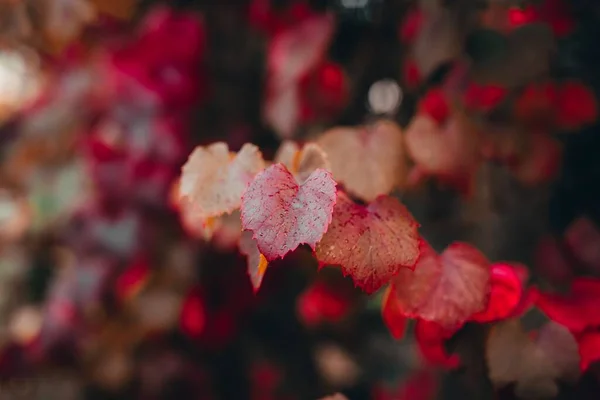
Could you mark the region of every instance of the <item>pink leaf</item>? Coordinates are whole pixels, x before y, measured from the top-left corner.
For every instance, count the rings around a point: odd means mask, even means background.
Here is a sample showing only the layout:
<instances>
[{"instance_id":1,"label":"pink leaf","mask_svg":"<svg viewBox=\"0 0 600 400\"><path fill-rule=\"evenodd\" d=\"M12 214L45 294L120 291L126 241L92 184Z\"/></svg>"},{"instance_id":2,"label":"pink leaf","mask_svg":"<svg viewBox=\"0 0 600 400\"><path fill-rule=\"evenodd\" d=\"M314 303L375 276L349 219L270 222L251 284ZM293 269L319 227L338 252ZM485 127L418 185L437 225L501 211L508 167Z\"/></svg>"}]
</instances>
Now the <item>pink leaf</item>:
<instances>
[{"instance_id":1,"label":"pink leaf","mask_svg":"<svg viewBox=\"0 0 600 400\"><path fill-rule=\"evenodd\" d=\"M436 322L446 328L453 328L463 323L475 313L483 310L489 291L490 270L488 261L476 248L464 243L452 243L440 256L422 239L420 248L421 255L414 271L402 271L394 278L393 283L395 291L399 304L406 316L411 317L418 317L425 320Z\"/></svg>"},{"instance_id":2,"label":"pink leaf","mask_svg":"<svg viewBox=\"0 0 600 400\"><path fill-rule=\"evenodd\" d=\"M257 242L252 236L252 232L248 231L244 231L241 236L239 242L239 251L247 257L247 266L248 272L254 291L257 292L261 285L265 273L268 266L268 262L258 249Z\"/></svg>"},{"instance_id":3,"label":"pink leaf","mask_svg":"<svg viewBox=\"0 0 600 400\"><path fill-rule=\"evenodd\" d=\"M351 276L356 284L368 293L373 293L386 283L403 268L413 268L419 256L418 241L418 224L406 208L395 198L387 196L378 197L374 202L366 206L356 204L340 191L334 210L332 222L316 249L317 258L321 264L340 265L344 274Z\"/></svg>"},{"instance_id":4,"label":"pink leaf","mask_svg":"<svg viewBox=\"0 0 600 400\"><path fill-rule=\"evenodd\" d=\"M329 160L334 178L343 185L349 193L365 201L372 201L380 195L389 193L405 179L406 169L404 155L405 153L401 128L392 121L380 121L371 127L343 128L333 128L322 135L317 142L325 152Z\"/></svg>"},{"instance_id":5,"label":"pink leaf","mask_svg":"<svg viewBox=\"0 0 600 400\"><path fill-rule=\"evenodd\" d=\"M300 186L291 173L287 170L283 164L275 164L257 175L244 193L242 201L242 224L244 229L252 231L260 252L270 261L283 256L304 243L314 248L323 235L330 223L334 205L336 201L336 185L329 172L321 169L316 170Z\"/></svg>"},{"instance_id":6,"label":"pink leaf","mask_svg":"<svg viewBox=\"0 0 600 400\"><path fill-rule=\"evenodd\" d=\"M207 219L231 212L240 207L242 194L248 184L258 172L265 168L261 153L255 145L245 144L237 154L229 152L227 144L219 142L206 147L197 147L188 159L187 163L183 166L179 192L183 204L187 207L200 219Z\"/></svg>"},{"instance_id":7,"label":"pink leaf","mask_svg":"<svg viewBox=\"0 0 600 400\"><path fill-rule=\"evenodd\" d=\"M294 141L286 141L282 143L275 156L274 162L284 164L289 171L293 174L300 183L304 181L317 169L321 169L330 170L331 168L326 153L315 143L308 143L301 148Z\"/></svg>"}]
</instances>

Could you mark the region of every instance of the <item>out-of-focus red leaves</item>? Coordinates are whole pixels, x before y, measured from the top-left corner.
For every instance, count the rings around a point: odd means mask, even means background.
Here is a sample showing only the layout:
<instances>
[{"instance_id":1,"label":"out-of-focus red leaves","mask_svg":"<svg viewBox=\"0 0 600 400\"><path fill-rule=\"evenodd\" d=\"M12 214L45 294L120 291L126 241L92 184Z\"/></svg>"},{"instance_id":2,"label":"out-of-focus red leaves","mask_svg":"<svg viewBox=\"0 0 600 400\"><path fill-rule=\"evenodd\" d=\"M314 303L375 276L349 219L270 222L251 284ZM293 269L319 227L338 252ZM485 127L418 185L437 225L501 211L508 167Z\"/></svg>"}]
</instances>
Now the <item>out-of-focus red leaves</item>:
<instances>
[{"instance_id":1,"label":"out-of-focus red leaves","mask_svg":"<svg viewBox=\"0 0 600 400\"><path fill-rule=\"evenodd\" d=\"M422 11L418 8L415 8L407 12L400 26L399 33L399 37L402 43L407 44L413 42L416 38L419 32L422 27L423 21L424 16Z\"/></svg>"},{"instance_id":2,"label":"out-of-focus red leaves","mask_svg":"<svg viewBox=\"0 0 600 400\"><path fill-rule=\"evenodd\" d=\"M532 6L527 6L525 7L509 7L507 16L508 20L509 26L513 29L532 23L538 20L539 16L534 7Z\"/></svg>"},{"instance_id":3,"label":"out-of-focus red leaves","mask_svg":"<svg viewBox=\"0 0 600 400\"><path fill-rule=\"evenodd\" d=\"M391 286L389 286L385 292L382 303L382 316L383 320L393 337L398 340L404 336L408 319L402 312L402 310L398 305Z\"/></svg>"},{"instance_id":4,"label":"out-of-focus red leaves","mask_svg":"<svg viewBox=\"0 0 600 400\"><path fill-rule=\"evenodd\" d=\"M488 112L497 107L505 98L508 92L505 88L497 85L480 85L472 82L467 88L463 96L465 106L469 109L485 112Z\"/></svg>"},{"instance_id":5,"label":"out-of-focus red leaves","mask_svg":"<svg viewBox=\"0 0 600 400\"><path fill-rule=\"evenodd\" d=\"M251 388L251 400L275 400L275 396L276 390L283 378L281 371L276 366L266 362L261 362L256 365L253 365L250 370Z\"/></svg>"},{"instance_id":6,"label":"out-of-focus red leaves","mask_svg":"<svg viewBox=\"0 0 600 400\"><path fill-rule=\"evenodd\" d=\"M449 355L444 346L445 341L453 336L456 331L452 329L446 329L437 323L418 319L415 328L415 336L419 350L425 361L431 364L448 368L455 368L459 366L460 360L457 354Z\"/></svg>"},{"instance_id":7,"label":"out-of-focus red leaves","mask_svg":"<svg viewBox=\"0 0 600 400\"><path fill-rule=\"evenodd\" d=\"M596 329L583 332L577 336L577 341L579 350L580 362L580 368L583 373L593 364L600 360L600 331Z\"/></svg>"},{"instance_id":8,"label":"out-of-focus red leaves","mask_svg":"<svg viewBox=\"0 0 600 400\"><path fill-rule=\"evenodd\" d=\"M409 59L404 62L402 68L402 74L403 80L409 89L413 89L417 87L420 83L422 79L421 74L414 60Z\"/></svg>"},{"instance_id":9,"label":"out-of-focus red leaves","mask_svg":"<svg viewBox=\"0 0 600 400\"><path fill-rule=\"evenodd\" d=\"M575 332L581 332L591 327L600 327L600 279L584 277L574 278L568 294L561 295L561 294L537 291L536 302L536 306L542 310L549 318Z\"/></svg>"},{"instance_id":10,"label":"out-of-focus red leaves","mask_svg":"<svg viewBox=\"0 0 600 400\"><path fill-rule=\"evenodd\" d=\"M283 164L275 164L258 174L248 186L242 197L241 216L243 228L251 231L261 253L270 261L281 257L297 248L301 244L307 244L313 248L321 239L332 219L333 208L336 201L336 184L328 171L321 169L315 170L300 186L293 176Z\"/></svg>"},{"instance_id":11,"label":"out-of-focus red leaves","mask_svg":"<svg viewBox=\"0 0 600 400\"><path fill-rule=\"evenodd\" d=\"M277 35L292 25L302 21L310 17L314 13L306 2L302 1L295 2L287 8L281 11L275 10L271 3L274 1L270 0L252 0L248 9L249 21L251 25L260 30L269 36Z\"/></svg>"},{"instance_id":12,"label":"out-of-focus red leaves","mask_svg":"<svg viewBox=\"0 0 600 400\"><path fill-rule=\"evenodd\" d=\"M513 265L505 263L500 263L491 265L490 288L490 293L487 304L486 309L472 316L470 320L481 323L487 323L504 319L512 315L518 306L522 299L523 293L523 282L516 269ZM525 267L516 267L520 269Z\"/></svg>"},{"instance_id":13,"label":"out-of-focus red leaves","mask_svg":"<svg viewBox=\"0 0 600 400\"><path fill-rule=\"evenodd\" d=\"M381 196L367 206L363 206L355 203L340 191L333 212L332 222L322 239L317 245L315 253L320 264L341 266L344 275L350 275L355 283L369 294L376 291L384 285L396 274L403 269L413 268L419 256L419 246L418 225L406 208L397 199L387 196Z\"/></svg>"},{"instance_id":14,"label":"out-of-focus red leaves","mask_svg":"<svg viewBox=\"0 0 600 400\"><path fill-rule=\"evenodd\" d=\"M414 271L402 270L393 278L392 282L399 306L405 315L412 318L418 318L437 323L448 329L453 329L459 326L469 319L473 314L485 310L490 288L490 266L484 255L475 248L465 243L454 243L449 246L439 256L428 243L421 239L420 256Z\"/></svg>"},{"instance_id":15,"label":"out-of-focus red leaves","mask_svg":"<svg viewBox=\"0 0 600 400\"><path fill-rule=\"evenodd\" d=\"M528 185L533 185L550 181L556 177L560 169L562 158L562 148L559 142L555 139L543 133L534 133L529 136L528 152L523 155L518 162L509 166L515 177L522 183Z\"/></svg>"},{"instance_id":16,"label":"out-of-focus red leaves","mask_svg":"<svg viewBox=\"0 0 600 400\"><path fill-rule=\"evenodd\" d=\"M573 277L573 269L558 241L555 237L549 235L540 239L535 250L534 257L534 267L539 274L552 283L557 284L562 284L569 283Z\"/></svg>"},{"instance_id":17,"label":"out-of-focus red leaves","mask_svg":"<svg viewBox=\"0 0 600 400\"><path fill-rule=\"evenodd\" d=\"M350 311L352 302L350 297L345 294L342 290L324 282L317 282L310 286L298 297L297 304L297 311L300 319L307 327L313 327L325 323L335 323L341 321Z\"/></svg>"},{"instance_id":18,"label":"out-of-focus red leaves","mask_svg":"<svg viewBox=\"0 0 600 400\"><path fill-rule=\"evenodd\" d=\"M542 21L546 22L552 29L556 37L562 37L571 33L575 27L575 22L566 1L562 0L544 0L537 8L537 12L540 16Z\"/></svg>"},{"instance_id":19,"label":"out-of-focus red leaves","mask_svg":"<svg viewBox=\"0 0 600 400\"><path fill-rule=\"evenodd\" d=\"M565 244L571 252L571 254L591 272L600 273L600 231L595 223L588 218L582 217L571 223L565 232L564 237Z\"/></svg>"},{"instance_id":20,"label":"out-of-focus red leaves","mask_svg":"<svg viewBox=\"0 0 600 400\"><path fill-rule=\"evenodd\" d=\"M180 326L182 331L187 335L193 338L199 338L203 333L206 326L206 310L204 301L199 291L193 290L187 296L184 300L181 311L180 320Z\"/></svg>"},{"instance_id":21,"label":"out-of-focus red leaves","mask_svg":"<svg viewBox=\"0 0 600 400\"><path fill-rule=\"evenodd\" d=\"M318 138L317 142L327 155L334 179L343 185L347 192L365 201L374 201L378 196L389 194L396 186L400 186L404 183L406 171L405 151L401 128L395 122L382 120L372 125L364 127L346 128L341 127L330 129Z\"/></svg>"},{"instance_id":22,"label":"out-of-focus red leaves","mask_svg":"<svg viewBox=\"0 0 600 400\"><path fill-rule=\"evenodd\" d=\"M346 103L348 96L348 83L346 75L339 64L329 61L324 61L316 66L315 69L301 78L299 83L300 87L301 107L301 118L304 123L329 117L335 115L342 110Z\"/></svg>"},{"instance_id":23,"label":"out-of-focus red leaves","mask_svg":"<svg viewBox=\"0 0 600 400\"><path fill-rule=\"evenodd\" d=\"M515 102L515 116L526 125L534 127L545 127L549 125L551 120L555 114L559 94L557 85L551 82L545 82L538 84L533 83L527 86L519 96Z\"/></svg>"},{"instance_id":24,"label":"out-of-focus red leaves","mask_svg":"<svg viewBox=\"0 0 600 400\"><path fill-rule=\"evenodd\" d=\"M115 283L115 293L118 300L123 302L135 296L143 286L149 277L150 273L148 262L144 257L137 257L132 262L118 277Z\"/></svg>"},{"instance_id":25,"label":"out-of-focus red leaves","mask_svg":"<svg viewBox=\"0 0 600 400\"><path fill-rule=\"evenodd\" d=\"M440 124L442 124L446 121L450 114L450 108L444 91L439 88L432 88L420 100L418 106L418 113L425 114L432 118Z\"/></svg>"},{"instance_id":26,"label":"out-of-focus red leaves","mask_svg":"<svg viewBox=\"0 0 600 400\"><path fill-rule=\"evenodd\" d=\"M556 122L559 128L565 130L575 130L583 126L593 123L598 118L598 105L597 100L594 94L589 88L585 87L582 83L569 81L563 83L559 86L558 97L558 102L556 108Z\"/></svg>"},{"instance_id":27,"label":"out-of-focus red leaves","mask_svg":"<svg viewBox=\"0 0 600 400\"><path fill-rule=\"evenodd\" d=\"M305 79L304 88L316 89L317 97L325 94L336 103L326 104L325 108L333 106L334 110L340 107L338 103L344 96L346 82L340 69L333 64L324 63L325 53L331 39L334 27L334 18L330 15L313 14L308 17L288 27L274 36L269 43L267 58L267 70L266 97L263 110L264 117L278 135L284 138L290 138L295 132L302 118L302 110L301 81ZM312 117L313 110L306 109L306 115Z\"/></svg>"}]
</instances>

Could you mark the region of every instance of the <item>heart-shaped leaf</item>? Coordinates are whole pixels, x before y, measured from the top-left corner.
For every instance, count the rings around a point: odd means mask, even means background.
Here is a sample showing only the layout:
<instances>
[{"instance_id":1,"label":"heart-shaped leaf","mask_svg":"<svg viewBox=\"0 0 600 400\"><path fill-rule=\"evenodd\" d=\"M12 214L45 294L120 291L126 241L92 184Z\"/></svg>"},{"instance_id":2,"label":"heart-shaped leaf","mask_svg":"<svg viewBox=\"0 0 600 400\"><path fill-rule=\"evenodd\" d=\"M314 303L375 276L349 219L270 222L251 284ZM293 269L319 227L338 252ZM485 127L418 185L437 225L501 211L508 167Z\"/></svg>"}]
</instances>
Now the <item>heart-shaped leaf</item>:
<instances>
[{"instance_id":1,"label":"heart-shaped leaf","mask_svg":"<svg viewBox=\"0 0 600 400\"><path fill-rule=\"evenodd\" d=\"M406 170L402 132L398 125L390 121L381 121L370 127L344 128L335 128L328 131L316 141L325 152L330 163L334 179L343 185L349 193L365 201L371 201L383 194L389 194L397 185L402 184L405 178Z\"/></svg>"},{"instance_id":2,"label":"heart-shaped leaf","mask_svg":"<svg viewBox=\"0 0 600 400\"><path fill-rule=\"evenodd\" d=\"M341 266L343 273L352 277L356 285L368 293L373 293L385 284L402 269L413 268L419 256L419 245L418 224L409 212L397 199L387 196L381 196L367 206L358 205L340 191L334 210L332 222L316 249L316 256L321 264L337 265Z\"/></svg>"},{"instance_id":3,"label":"heart-shaped leaf","mask_svg":"<svg viewBox=\"0 0 600 400\"><path fill-rule=\"evenodd\" d=\"M473 247L464 243L452 243L440 256L422 239L420 249L421 254L414 271L402 270L392 281L399 305L407 317L416 317L429 321L437 322L445 328L453 328L465 322L471 315L484 309L489 291L490 270L489 263L483 254Z\"/></svg>"},{"instance_id":4,"label":"heart-shaped leaf","mask_svg":"<svg viewBox=\"0 0 600 400\"><path fill-rule=\"evenodd\" d=\"M206 147L197 147L188 159L187 163L183 166L179 192L182 204L190 208L194 215L201 219L213 218L231 212L240 207L242 195L246 187L258 172L264 168L264 162L258 147L246 143L237 154L229 152L227 144L219 142Z\"/></svg>"},{"instance_id":5,"label":"heart-shaped leaf","mask_svg":"<svg viewBox=\"0 0 600 400\"><path fill-rule=\"evenodd\" d=\"M283 164L275 164L258 174L243 194L241 213L243 229L252 231L260 252L270 261L281 257L297 248L301 244L307 244L313 248L322 237L331 221L333 209L336 199L336 184L328 171L317 169L300 186L293 176Z\"/></svg>"}]
</instances>

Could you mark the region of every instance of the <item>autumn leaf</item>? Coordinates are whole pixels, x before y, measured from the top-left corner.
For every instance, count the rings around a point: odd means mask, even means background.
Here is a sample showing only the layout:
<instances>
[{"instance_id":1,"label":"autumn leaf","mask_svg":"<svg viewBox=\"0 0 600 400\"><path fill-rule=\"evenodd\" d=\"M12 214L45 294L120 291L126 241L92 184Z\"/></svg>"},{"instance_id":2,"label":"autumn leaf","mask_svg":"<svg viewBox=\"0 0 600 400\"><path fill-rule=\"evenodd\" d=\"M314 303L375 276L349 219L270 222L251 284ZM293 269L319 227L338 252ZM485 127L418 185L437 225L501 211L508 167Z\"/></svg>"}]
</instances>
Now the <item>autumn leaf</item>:
<instances>
[{"instance_id":1,"label":"autumn leaf","mask_svg":"<svg viewBox=\"0 0 600 400\"><path fill-rule=\"evenodd\" d=\"M468 179L476 170L480 161L480 138L474 127L463 114L455 113L450 117L446 123L440 126L435 120L427 115L417 115L411 122L406 131L405 138L408 154L421 172L426 175L430 175L447 180L451 178L461 178Z\"/></svg>"},{"instance_id":2,"label":"autumn leaf","mask_svg":"<svg viewBox=\"0 0 600 400\"><path fill-rule=\"evenodd\" d=\"M518 268L525 268L520 266L516 266L506 263L499 263L491 266L490 289L490 293L486 308L482 311L473 315L470 320L481 323L485 323L502 320L512 315L519 305L524 294L523 287L524 283L521 278Z\"/></svg>"},{"instance_id":3,"label":"autumn leaf","mask_svg":"<svg viewBox=\"0 0 600 400\"><path fill-rule=\"evenodd\" d=\"M460 325L470 318L473 314L484 310L489 292L490 270L489 263L483 254L468 244L455 242L439 255L435 252L427 242L421 239L420 252L420 257L414 271L402 270L394 277L392 282L399 306L407 317L415 317L438 323L445 328L452 328Z\"/></svg>"},{"instance_id":4,"label":"autumn leaf","mask_svg":"<svg viewBox=\"0 0 600 400\"><path fill-rule=\"evenodd\" d=\"M299 183L303 182L317 169L331 170L330 164L324 151L315 143L307 143L301 149L296 142L290 141L284 141L281 145L274 159L274 163L282 163L296 178Z\"/></svg>"},{"instance_id":5,"label":"autumn leaf","mask_svg":"<svg viewBox=\"0 0 600 400\"><path fill-rule=\"evenodd\" d=\"M397 305L395 296L392 287L389 285L385 292L382 303L382 318L388 329L394 338L398 340L404 336L408 319L402 312L401 308Z\"/></svg>"},{"instance_id":6,"label":"autumn leaf","mask_svg":"<svg viewBox=\"0 0 600 400\"><path fill-rule=\"evenodd\" d=\"M261 154L256 146L246 143L237 154L229 152L227 144L219 142L206 147L198 146L183 167L179 192L180 198L185 207L189 207L192 213L198 218L204 220L215 217L231 212L240 207L242 194L254 176L264 168L264 162Z\"/></svg>"},{"instance_id":7,"label":"autumn leaf","mask_svg":"<svg viewBox=\"0 0 600 400\"><path fill-rule=\"evenodd\" d=\"M275 164L257 175L243 194L241 213L242 225L244 229L252 231L260 252L270 261L281 257L297 248L301 244L307 244L313 249L325 232L331 221L333 209L336 199L336 184L329 172L322 169L315 170L302 184L298 184L294 177L283 164Z\"/></svg>"},{"instance_id":8,"label":"autumn leaf","mask_svg":"<svg viewBox=\"0 0 600 400\"><path fill-rule=\"evenodd\" d=\"M549 318L558 323L565 326L574 332L581 332L590 327L600 326L600 279L588 277L579 277L574 280L568 293L564 295L542 291L537 291L535 305L543 311Z\"/></svg>"},{"instance_id":9,"label":"autumn leaf","mask_svg":"<svg viewBox=\"0 0 600 400\"><path fill-rule=\"evenodd\" d=\"M339 265L345 275L350 275L356 284L369 294L379 289L401 270L414 267L419 255L418 242L419 244L418 224L406 208L397 199L387 196L381 196L366 206L358 205L340 191L334 210L331 225L316 248L317 259L322 264Z\"/></svg>"},{"instance_id":10,"label":"autumn leaf","mask_svg":"<svg viewBox=\"0 0 600 400\"><path fill-rule=\"evenodd\" d=\"M268 263L265 257L259 252L256 240L252 236L252 231L244 231L241 236L239 242L239 250L247 259L247 269L254 291L257 292L261 286L264 275L268 266Z\"/></svg>"},{"instance_id":11,"label":"autumn leaf","mask_svg":"<svg viewBox=\"0 0 600 400\"><path fill-rule=\"evenodd\" d=\"M334 128L324 133L317 141L326 154L330 163L334 179L345 186L347 192L365 201L371 201L383 194L388 194L398 185L402 184L405 178L406 170L402 131L398 125L390 121L380 121L372 126L352 128L347 127L339 128Z\"/></svg>"},{"instance_id":12,"label":"autumn leaf","mask_svg":"<svg viewBox=\"0 0 600 400\"><path fill-rule=\"evenodd\" d=\"M524 398L551 398L558 394L557 380L571 382L577 379L579 375L579 359L577 343L572 335L565 327L550 321L540 329L535 340L530 337L523 329L519 320L508 320L494 326L490 332L486 345L486 356L490 378L496 387L501 387L512 383L516 383L515 391L518 396Z\"/></svg>"},{"instance_id":13,"label":"autumn leaf","mask_svg":"<svg viewBox=\"0 0 600 400\"><path fill-rule=\"evenodd\" d=\"M459 366L460 360L456 354L448 354L445 348L445 341L451 338L456 331L452 329L446 329L437 323L423 320L418 320L415 327L415 336L420 353L427 362L433 365L442 366L448 368L455 368Z\"/></svg>"},{"instance_id":14,"label":"autumn leaf","mask_svg":"<svg viewBox=\"0 0 600 400\"><path fill-rule=\"evenodd\" d=\"M600 360L600 331L596 330L589 330L591 331L585 332L577 337L577 341L579 350L580 362L580 370L584 372L594 363Z\"/></svg>"}]
</instances>

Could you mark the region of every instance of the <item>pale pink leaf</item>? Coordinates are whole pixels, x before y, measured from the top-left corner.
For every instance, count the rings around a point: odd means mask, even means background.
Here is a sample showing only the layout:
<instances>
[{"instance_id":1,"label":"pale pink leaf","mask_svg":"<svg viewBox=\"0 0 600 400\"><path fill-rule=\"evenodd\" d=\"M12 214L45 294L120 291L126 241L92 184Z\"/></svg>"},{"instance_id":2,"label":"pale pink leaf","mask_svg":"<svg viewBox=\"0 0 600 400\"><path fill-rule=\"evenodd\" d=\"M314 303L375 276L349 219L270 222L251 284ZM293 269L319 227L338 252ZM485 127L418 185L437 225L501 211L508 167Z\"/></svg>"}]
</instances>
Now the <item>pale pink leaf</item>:
<instances>
[{"instance_id":1,"label":"pale pink leaf","mask_svg":"<svg viewBox=\"0 0 600 400\"><path fill-rule=\"evenodd\" d=\"M540 329L536 339L532 339L532 335L524 331L520 320L508 320L494 326L490 332L486 345L486 356L490 379L496 387L502 387L512 383L516 383L515 392L520 398L548 398L555 397L558 393L557 380L571 382L577 379L579 375L579 358L577 342L570 332L564 327L551 321Z\"/></svg>"},{"instance_id":2,"label":"pale pink leaf","mask_svg":"<svg viewBox=\"0 0 600 400\"><path fill-rule=\"evenodd\" d=\"M239 250L247 259L247 268L249 276L255 292L260 288L265 273L268 266L266 259L259 251L256 240L252 236L252 231L244 231L241 236L239 242Z\"/></svg>"},{"instance_id":3,"label":"pale pink leaf","mask_svg":"<svg viewBox=\"0 0 600 400\"><path fill-rule=\"evenodd\" d=\"M417 115L411 122L406 131L406 142L407 150L414 163L418 165L421 170L433 175L452 175L470 170L478 163L480 156L479 138L474 129L465 116L455 113L450 118L444 125L438 125L436 121L426 115Z\"/></svg>"},{"instance_id":4,"label":"pale pink leaf","mask_svg":"<svg viewBox=\"0 0 600 400\"><path fill-rule=\"evenodd\" d=\"M407 169L405 162L405 156L404 145L401 128L392 121L380 121L372 126L351 128L345 127L331 129L322 135L317 142L326 153L335 179L342 184L349 193L365 201L371 201L383 194L389 194L397 185L401 185L405 180Z\"/></svg>"},{"instance_id":5,"label":"pale pink leaf","mask_svg":"<svg viewBox=\"0 0 600 400\"><path fill-rule=\"evenodd\" d=\"M300 120L300 95L299 90L296 85L289 84L283 86L279 85L275 86L270 86L267 97L265 101L263 113L265 121L271 126L280 137L285 138L289 138L293 137Z\"/></svg>"},{"instance_id":6,"label":"pale pink leaf","mask_svg":"<svg viewBox=\"0 0 600 400\"><path fill-rule=\"evenodd\" d=\"M182 173L179 192L181 202L199 219L206 219L219 216L225 213L231 212L240 207L242 193L254 176L264 168L264 162L258 147L246 143L237 154L229 152L227 144L219 142L206 147L199 146L195 149L182 169Z\"/></svg>"},{"instance_id":7,"label":"pale pink leaf","mask_svg":"<svg viewBox=\"0 0 600 400\"><path fill-rule=\"evenodd\" d=\"M273 162L284 164L289 171L295 176L299 183L304 181L317 169L331 170L329 162L325 153L317 143L308 143L301 148L294 141L286 141L280 146Z\"/></svg>"},{"instance_id":8,"label":"pale pink leaf","mask_svg":"<svg viewBox=\"0 0 600 400\"><path fill-rule=\"evenodd\" d=\"M357 204L340 192L334 209L332 222L323 238L316 247L316 256L321 264L337 265L341 266L343 273L352 277L356 285L368 293L373 293L385 284L402 269L413 268L419 256L419 245L418 224L406 208L397 199L387 196L381 196L367 206Z\"/></svg>"},{"instance_id":9,"label":"pale pink leaf","mask_svg":"<svg viewBox=\"0 0 600 400\"><path fill-rule=\"evenodd\" d=\"M242 203L242 225L244 229L252 231L260 252L270 261L281 257L297 248L301 244L307 244L313 248L322 237L330 223L334 205L336 201L336 184L328 171L318 169L313 172L306 181L299 185L292 174L287 170L283 164L275 164L258 174L248 187L243 196Z\"/></svg>"},{"instance_id":10,"label":"pale pink leaf","mask_svg":"<svg viewBox=\"0 0 600 400\"><path fill-rule=\"evenodd\" d=\"M484 255L475 248L465 243L452 243L440 256L422 239L420 248L421 254L414 271L402 271L394 278L393 283L399 306L404 312L406 316L419 318L437 323L448 328L455 327L463 323L475 313L482 311L485 307L489 292L490 266Z\"/></svg>"}]
</instances>

